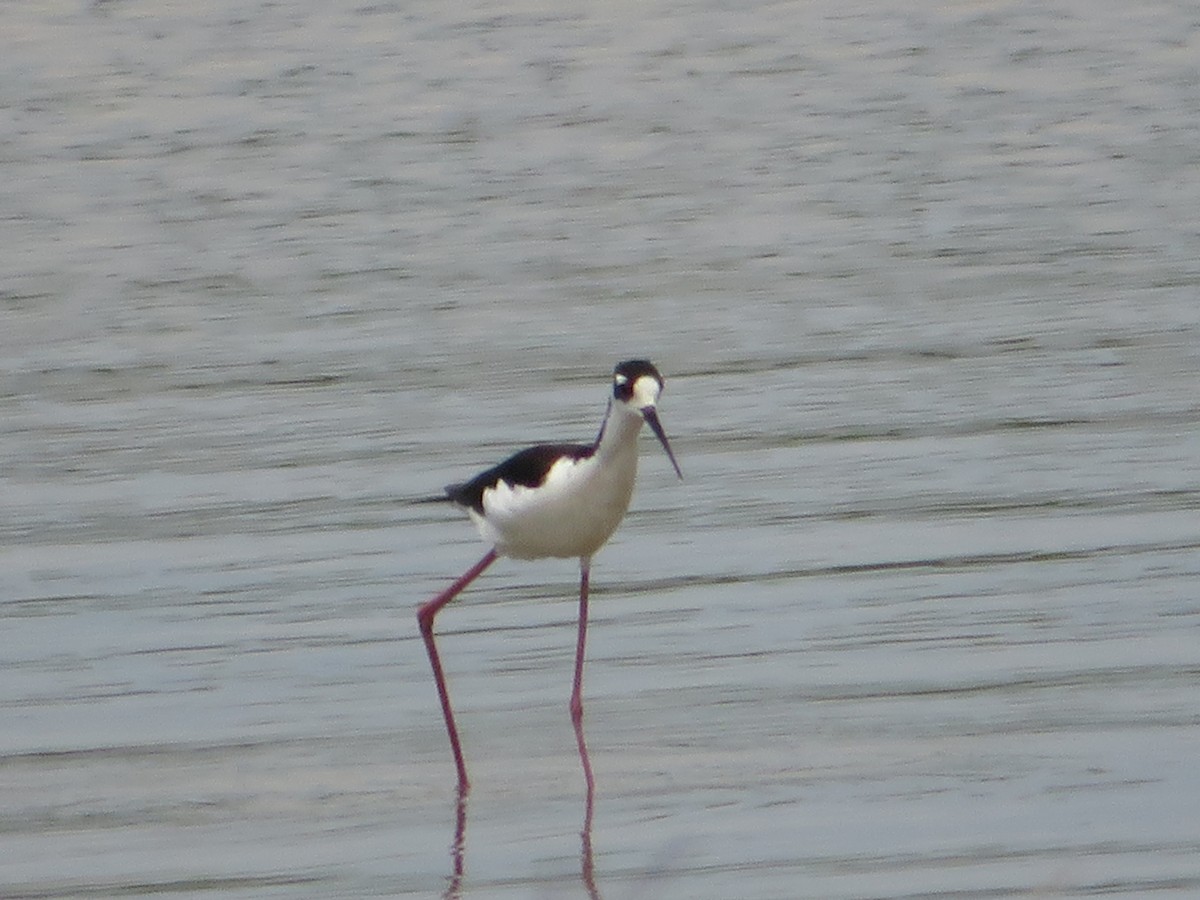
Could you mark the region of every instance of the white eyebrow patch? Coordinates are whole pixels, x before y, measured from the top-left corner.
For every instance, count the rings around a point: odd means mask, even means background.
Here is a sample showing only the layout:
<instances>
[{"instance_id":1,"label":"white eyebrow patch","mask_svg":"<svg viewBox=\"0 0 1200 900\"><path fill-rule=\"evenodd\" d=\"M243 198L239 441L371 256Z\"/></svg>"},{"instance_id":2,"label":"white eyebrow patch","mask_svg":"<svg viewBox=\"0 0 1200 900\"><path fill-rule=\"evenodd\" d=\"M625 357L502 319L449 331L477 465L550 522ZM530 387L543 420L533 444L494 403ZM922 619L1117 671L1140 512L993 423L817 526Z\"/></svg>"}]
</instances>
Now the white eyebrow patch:
<instances>
[{"instance_id":1,"label":"white eyebrow patch","mask_svg":"<svg viewBox=\"0 0 1200 900\"><path fill-rule=\"evenodd\" d=\"M661 389L661 385L656 379L649 376L640 376L633 384L633 396L635 404L639 407L656 405Z\"/></svg>"},{"instance_id":2,"label":"white eyebrow patch","mask_svg":"<svg viewBox=\"0 0 1200 900\"><path fill-rule=\"evenodd\" d=\"M620 373L614 374L614 382L618 385L625 385L628 381L628 377Z\"/></svg>"}]
</instances>

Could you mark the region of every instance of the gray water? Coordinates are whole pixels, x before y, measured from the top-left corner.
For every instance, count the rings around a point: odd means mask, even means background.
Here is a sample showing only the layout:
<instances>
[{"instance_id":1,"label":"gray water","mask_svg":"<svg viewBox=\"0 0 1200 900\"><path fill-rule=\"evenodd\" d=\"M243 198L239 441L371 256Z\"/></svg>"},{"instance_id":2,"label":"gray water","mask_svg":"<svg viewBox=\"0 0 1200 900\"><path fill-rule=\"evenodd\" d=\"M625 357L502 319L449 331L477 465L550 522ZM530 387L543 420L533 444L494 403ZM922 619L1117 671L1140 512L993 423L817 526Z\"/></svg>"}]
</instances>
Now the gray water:
<instances>
[{"instance_id":1,"label":"gray water","mask_svg":"<svg viewBox=\"0 0 1200 900\"><path fill-rule=\"evenodd\" d=\"M1200 8L1191 2L765 3L158 3L6 3L0 14L0 894L7 897L835 898L1200 896L1200 215ZM484 552L468 522L448 508L409 503L535 439L589 440L599 422L613 362L649 355L668 377L661 410L686 480L646 436L638 492L626 523L594 563L586 729L597 781L590 859L583 842L584 788L568 716L577 572L571 561L500 562L438 620L472 781L459 845L453 768L414 610Z\"/></svg>"}]
</instances>

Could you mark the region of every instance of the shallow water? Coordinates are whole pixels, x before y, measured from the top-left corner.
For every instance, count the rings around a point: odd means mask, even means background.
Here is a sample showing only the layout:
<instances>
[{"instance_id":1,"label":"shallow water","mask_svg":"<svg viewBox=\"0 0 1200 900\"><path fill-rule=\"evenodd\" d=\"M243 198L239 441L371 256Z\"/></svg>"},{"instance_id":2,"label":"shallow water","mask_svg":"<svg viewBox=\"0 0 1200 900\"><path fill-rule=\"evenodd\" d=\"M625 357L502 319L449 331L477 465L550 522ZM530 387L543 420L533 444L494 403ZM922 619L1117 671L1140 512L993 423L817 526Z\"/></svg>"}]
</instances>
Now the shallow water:
<instances>
[{"instance_id":1,"label":"shallow water","mask_svg":"<svg viewBox=\"0 0 1200 900\"><path fill-rule=\"evenodd\" d=\"M13 897L141 896L759 898L1193 896L1200 891L1200 594L1199 98L1194 62L1200 14L1188 4L999 3L899 5L654 3L565 13L559 6L142 4L113 0L82 6L30 2L7 9L0 75L5 253L0 254L0 893ZM572 562L499 563L438 621L472 781L458 849L453 769L414 609L484 552L453 510L409 503L537 438L586 440L598 425L611 364L644 353L668 375L662 411L686 481L647 436L635 507L594 566L585 725L598 787L587 855L583 783L568 715L577 573Z\"/></svg>"}]
</instances>

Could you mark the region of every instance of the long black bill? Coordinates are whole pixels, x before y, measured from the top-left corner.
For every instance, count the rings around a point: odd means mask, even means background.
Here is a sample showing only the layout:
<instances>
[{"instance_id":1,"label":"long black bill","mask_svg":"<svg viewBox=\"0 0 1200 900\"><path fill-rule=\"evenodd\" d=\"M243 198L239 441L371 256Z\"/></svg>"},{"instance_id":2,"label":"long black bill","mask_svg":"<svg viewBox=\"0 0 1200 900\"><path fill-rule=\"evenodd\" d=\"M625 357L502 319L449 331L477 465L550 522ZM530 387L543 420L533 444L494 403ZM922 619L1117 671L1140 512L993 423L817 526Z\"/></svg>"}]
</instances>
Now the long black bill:
<instances>
[{"instance_id":1,"label":"long black bill","mask_svg":"<svg viewBox=\"0 0 1200 900\"><path fill-rule=\"evenodd\" d=\"M655 407L648 406L641 409L641 414L662 445L668 456L679 478L682 479L682 473L674 456L666 435L659 421Z\"/></svg>"}]
</instances>

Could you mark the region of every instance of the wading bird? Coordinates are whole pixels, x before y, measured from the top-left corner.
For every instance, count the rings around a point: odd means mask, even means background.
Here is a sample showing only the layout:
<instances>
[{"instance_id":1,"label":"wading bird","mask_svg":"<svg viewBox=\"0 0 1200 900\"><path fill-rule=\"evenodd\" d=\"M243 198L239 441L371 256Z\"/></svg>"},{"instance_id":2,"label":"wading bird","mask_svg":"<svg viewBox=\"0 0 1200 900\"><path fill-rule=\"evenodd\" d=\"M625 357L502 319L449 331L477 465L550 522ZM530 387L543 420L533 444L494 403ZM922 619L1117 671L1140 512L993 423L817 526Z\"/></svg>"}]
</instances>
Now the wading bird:
<instances>
[{"instance_id":1,"label":"wading bird","mask_svg":"<svg viewBox=\"0 0 1200 900\"><path fill-rule=\"evenodd\" d=\"M592 556L605 544L625 515L632 496L637 466L637 438L643 422L647 423L664 448L679 478L683 477L656 412L664 378L648 360L630 360L617 364L612 375L612 395L598 435L593 444L540 444L521 451L464 483L447 486L445 498L466 510L490 550L451 585L418 609L418 622L432 666L462 793L469 784L461 747L433 631L436 614L502 555L517 559L578 558L580 563L579 615L573 687L569 706L590 796L593 782L582 734L582 681L588 611L589 572Z\"/></svg>"}]
</instances>

